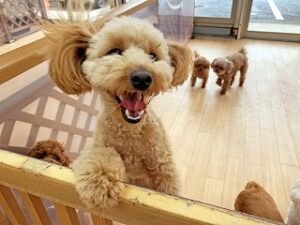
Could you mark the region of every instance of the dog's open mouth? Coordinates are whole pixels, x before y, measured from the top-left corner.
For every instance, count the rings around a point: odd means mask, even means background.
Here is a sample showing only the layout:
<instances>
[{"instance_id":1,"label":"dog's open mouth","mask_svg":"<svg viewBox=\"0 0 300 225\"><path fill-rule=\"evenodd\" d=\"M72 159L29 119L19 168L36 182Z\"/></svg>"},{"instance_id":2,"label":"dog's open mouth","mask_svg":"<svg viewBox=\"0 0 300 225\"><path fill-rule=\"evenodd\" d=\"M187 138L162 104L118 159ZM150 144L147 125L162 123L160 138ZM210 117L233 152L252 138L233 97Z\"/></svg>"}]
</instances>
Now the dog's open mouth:
<instances>
[{"instance_id":1,"label":"dog's open mouth","mask_svg":"<svg viewBox=\"0 0 300 225\"><path fill-rule=\"evenodd\" d=\"M143 94L142 92L134 92L130 93L123 93L125 94L119 96L115 96L115 97L121 108L122 113L123 117L127 122L132 123L138 123L141 119L144 112L145 107L146 109L146 104L144 103Z\"/></svg>"}]
</instances>

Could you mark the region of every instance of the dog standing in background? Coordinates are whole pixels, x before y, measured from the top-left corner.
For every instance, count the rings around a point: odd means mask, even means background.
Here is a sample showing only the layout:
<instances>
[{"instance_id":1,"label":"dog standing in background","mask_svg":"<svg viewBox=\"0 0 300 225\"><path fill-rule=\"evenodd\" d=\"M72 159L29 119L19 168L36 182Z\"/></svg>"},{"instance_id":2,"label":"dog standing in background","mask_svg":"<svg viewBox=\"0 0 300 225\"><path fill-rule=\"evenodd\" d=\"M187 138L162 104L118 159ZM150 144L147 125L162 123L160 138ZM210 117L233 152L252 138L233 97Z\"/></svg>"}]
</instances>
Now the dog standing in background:
<instances>
[{"instance_id":1,"label":"dog standing in background","mask_svg":"<svg viewBox=\"0 0 300 225\"><path fill-rule=\"evenodd\" d=\"M245 79L246 74L248 67L248 61L247 52L246 50L243 46L238 52L229 56L225 57L221 57L214 59L211 65L211 66L218 77L216 82L218 86L222 86L221 93L219 94L224 95L228 89L233 83L236 75L239 70L240 72L240 76L239 87L243 86Z\"/></svg>"},{"instance_id":2,"label":"dog standing in background","mask_svg":"<svg viewBox=\"0 0 300 225\"><path fill-rule=\"evenodd\" d=\"M69 167L69 165L71 161L67 154L65 153L65 149L63 145L57 141L55 140L43 140L45 141L41 141L37 142L35 146L31 148L31 149L28 155L31 157L39 159L46 161L50 163L57 164L57 165Z\"/></svg>"},{"instance_id":3,"label":"dog standing in background","mask_svg":"<svg viewBox=\"0 0 300 225\"><path fill-rule=\"evenodd\" d=\"M197 79L198 78L203 80L202 86L200 87L205 88L209 75L209 70L210 64L209 60L202 56L201 57L197 51L194 51L194 55L195 57L194 61L193 72L191 78L191 87L194 87L195 84Z\"/></svg>"}]
</instances>

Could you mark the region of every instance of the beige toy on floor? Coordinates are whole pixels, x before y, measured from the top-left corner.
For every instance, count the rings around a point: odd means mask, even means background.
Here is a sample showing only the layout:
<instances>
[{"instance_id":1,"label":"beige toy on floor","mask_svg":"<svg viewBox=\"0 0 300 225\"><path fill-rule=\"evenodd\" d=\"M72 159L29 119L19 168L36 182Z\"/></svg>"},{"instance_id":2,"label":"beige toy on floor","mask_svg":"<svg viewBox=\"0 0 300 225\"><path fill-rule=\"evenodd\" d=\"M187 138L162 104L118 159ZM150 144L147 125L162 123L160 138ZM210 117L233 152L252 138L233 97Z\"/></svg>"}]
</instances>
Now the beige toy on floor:
<instances>
[{"instance_id":1,"label":"beige toy on floor","mask_svg":"<svg viewBox=\"0 0 300 225\"><path fill-rule=\"evenodd\" d=\"M228 89L233 83L236 75L238 71L240 71L240 75L239 86L243 86L248 68L248 59L246 49L243 47L236 53L226 57L221 57L214 59L211 65L211 66L218 77L216 82L218 86L222 86L221 93L219 94L224 95Z\"/></svg>"},{"instance_id":2,"label":"beige toy on floor","mask_svg":"<svg viewBox=\"0 0 300 225\"><path fill-rule=\"evenodd\" d=\"M287 224L290 225L300 225L300 180L298 180L292 190L290 194L290 197L292 201L288 209L288 215Z\"/></svg>"},{"instance_id":3,"label":"beige toy on floor","mask_svg":"<svg viewBox=\"0 0 300 225\"><path fill-rule=\"evenodd\" d=\"M274 200L269 193L266 192L262 186L261 186L257 183L253 181L251 181L246 184L246 186L244 190L240 192L235 201L235 210L241 212L261 217L282 222L284 222L282 217Z\"/></svg>"},{"instance_id":4,"label":"beige toy on floor","mask_svg":"<svg viewBox=\"0 0 300 225\"><path fill-rule=\"evenodd\" d=\"M197 79L198 78L203 80L202 85L202 86L200 87L205 88L209 76L209 72L210 64L209 60L202 56L197 53L197 51L193 51L195 56L193 70L191 78L191 87L194 87L195 84Z\"/></svg>"},{"instance_id":5,"label":"beige toy on floor","mask_svg":"<svg viewBox=\"0 0 300 225\"><path fill-rule=\"evenodd\" d=\"M47 37L55 43L51 57L50 66L50 74L54 81L67 94L80 94L93 89L100 94L102 101L96 129L92 143L84 149L79 157L74 163L75 185L82 201L90 208L102 208L116 205L119 197L124 187L123 182L127 182L170 194L177 194L179 190L179 181L168 138L159 118L150 107L151 101L154 96L184 82L188 76L192 65L192 54L190 50L183 46L166 42L161 32L148 22L134 18L126 17L112 19L103 24L89 22L74 24L65 24L49 26Z\"/></svg>"}]
</instances>

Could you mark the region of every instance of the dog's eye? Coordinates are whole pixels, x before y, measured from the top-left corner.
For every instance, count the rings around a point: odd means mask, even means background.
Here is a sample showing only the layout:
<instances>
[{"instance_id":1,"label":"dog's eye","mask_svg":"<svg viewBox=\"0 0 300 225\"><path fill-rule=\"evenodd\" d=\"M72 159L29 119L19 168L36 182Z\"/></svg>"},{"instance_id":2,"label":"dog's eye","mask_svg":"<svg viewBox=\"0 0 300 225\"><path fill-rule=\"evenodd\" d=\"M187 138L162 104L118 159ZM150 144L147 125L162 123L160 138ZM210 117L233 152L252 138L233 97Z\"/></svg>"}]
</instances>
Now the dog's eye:
<instances>
[{"instance_id":1,"label":"dog's eye","mask_svg":"<svg viewBox=\"0 0 300 225\"><path fill-rule=\"evenodd\" d=\"M222 67L218 68L221 70L224 70L224 68Z\"/></svg>"},{"instance_id":2,"label":"dog's eye","mask_svg":"<svg viewBox=\"0 0 300 225\"><path fill-rule=\"evenodd\" d=\"M38 153L36 156L37 158L42 159L46 157L47 155L47 153L45 152L41 152L43 153Z\"/></svg>"},{"instance_id":3,"label":"dog's eye","mask_svg":"<svg viewBox=\"0 0 300 225\"><path fill-rule=\"evenodd\" d=\"M157 61L157 57L155 53L149 53L149 56L152 61Z\"/></svg>"},{"instance_id":4,"label":"dog's eye","mask_svg":"<svg viewBox=\"0 0 300 225\"><path fill-rule=\"evenodd\" d=\"M113 48L115 49L111 49L108 53L107 51L107 55L114 55L115 54L122 55L122 50L117 48Z\"/></svg>"}]
</instances>

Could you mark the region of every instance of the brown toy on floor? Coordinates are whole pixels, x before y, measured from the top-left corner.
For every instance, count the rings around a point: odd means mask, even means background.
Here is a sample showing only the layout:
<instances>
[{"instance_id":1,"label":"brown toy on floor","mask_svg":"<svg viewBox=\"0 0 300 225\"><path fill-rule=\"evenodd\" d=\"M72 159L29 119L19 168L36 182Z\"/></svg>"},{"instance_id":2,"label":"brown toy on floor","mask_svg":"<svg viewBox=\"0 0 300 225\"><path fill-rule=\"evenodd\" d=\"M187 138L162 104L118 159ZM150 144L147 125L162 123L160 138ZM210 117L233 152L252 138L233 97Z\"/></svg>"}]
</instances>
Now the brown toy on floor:
<instances>
[{"instance_id":1,"label":"brown toy on floor","mask_svg":"<svg viewBox=\"0 0 300 225\"><path fill-rule=\"evenodd\" d=\"M38 142L37 142L35 146L31 149L28 155L35 158L44 160L51 163L59 165L68 167L71 162L71 161L67 155L65 154L65 150L62 144L61 144L55 140L46 140Z\"/></svg>"},{"instance_id":2,"label":"brown toy on floor","mask_svg":"<svg viewBox=\"0 0 300 225\"><path fill-rule=\"evenodd\" d=\"M241 212L261 217L281 222L285 222L284 221L273 198L272 198L270 194L265 191L262 186L261 186L257 183L253 181L249 181L246 185L245 189L244 190L240 192L235 201L235 210Z\"/></svg>"}]
</instances>

